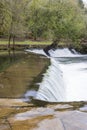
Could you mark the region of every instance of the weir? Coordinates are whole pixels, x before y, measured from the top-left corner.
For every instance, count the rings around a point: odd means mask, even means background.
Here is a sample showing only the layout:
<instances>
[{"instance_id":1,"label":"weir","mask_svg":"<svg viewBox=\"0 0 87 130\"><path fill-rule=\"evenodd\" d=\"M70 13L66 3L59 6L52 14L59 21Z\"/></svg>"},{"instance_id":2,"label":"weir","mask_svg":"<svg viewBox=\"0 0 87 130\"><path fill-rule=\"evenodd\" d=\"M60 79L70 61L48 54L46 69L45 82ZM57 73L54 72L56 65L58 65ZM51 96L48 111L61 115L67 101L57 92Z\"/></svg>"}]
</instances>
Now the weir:
<instances>
[{"instance_id":1,"label":"weir","mask_svg":"<svg viewBox=\"0 0 87 130\"><path fill-rule=\"evenodd\" d=\"M50 59L50 65L46 71L43 75L43 78L41 83L39 83L39 88L34 97L34 99L46 101L51 102L57 102L82 101L86 101L87 99L87 78L87 55L82 55L78 53L74 50L70 50L67 48L63 48L65 49L57 49L54 51L49 49L50 57L48 56L46 57ZM33 50L26 50L37 54L46 56L46 55L43 50L35 49L31 49Z\"/></svg>"}]
</instances>

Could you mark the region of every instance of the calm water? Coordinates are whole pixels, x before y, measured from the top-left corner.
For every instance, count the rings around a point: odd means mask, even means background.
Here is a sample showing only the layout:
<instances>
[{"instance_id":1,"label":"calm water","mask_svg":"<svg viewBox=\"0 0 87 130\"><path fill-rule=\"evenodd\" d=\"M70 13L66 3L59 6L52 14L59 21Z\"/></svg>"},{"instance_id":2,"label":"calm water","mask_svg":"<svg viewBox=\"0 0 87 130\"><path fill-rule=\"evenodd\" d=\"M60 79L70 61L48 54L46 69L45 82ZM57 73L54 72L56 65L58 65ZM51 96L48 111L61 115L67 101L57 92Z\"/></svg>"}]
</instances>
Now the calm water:
<instances>
[{"instance_id":1,"label":"calm water","mask_svg":"<svg viewBox=\"0 0 87 130\"><path fill-rule=\"evenodd\" d=\"M26 93L28 90L32 91L33 89L36 90L38 89L38 84L35 84L41 81L42 74L45 70L46 68L49 64L49 60L44 57L30 54L27 54L23 52L16 52L15 55L11 54L9 58L9 56L8 52L4 52L0 54L0 97L7 98L20 98L27 96Z\"/></svg>"},{"instance_id":2,"label":"calm water","mask_svg":"<svg viewBox=\"0 0 87 130\"><path fill-rule=\"evenodd\" d=\"M46 54L41 50L35 49L31 50L27 50L26 49L27 53L23 52L18 52L14 54L12 53L9 57L9 53L0 53L0 97L3 98L21 98L24 100L29 100L32 96L36 99L52 102L69 101L87 101L87 56L78 54L73 50L73 53L71 52L66 48L67 49L58 49L54 51L50 50L49 54L50 52L51 57L46 56Z\"/></svg>"}]
</instances>

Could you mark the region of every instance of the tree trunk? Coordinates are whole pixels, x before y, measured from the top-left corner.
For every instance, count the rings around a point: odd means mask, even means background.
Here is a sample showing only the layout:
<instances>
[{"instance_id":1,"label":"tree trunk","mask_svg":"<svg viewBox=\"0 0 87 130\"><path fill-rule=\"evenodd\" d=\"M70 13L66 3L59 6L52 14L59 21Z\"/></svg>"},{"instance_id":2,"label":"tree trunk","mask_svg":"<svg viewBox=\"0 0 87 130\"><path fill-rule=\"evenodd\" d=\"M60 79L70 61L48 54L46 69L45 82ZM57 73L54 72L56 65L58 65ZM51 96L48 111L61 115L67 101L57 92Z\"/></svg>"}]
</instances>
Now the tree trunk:
<instances>
[{"instance_id":1,"label":"tree trunk","mask_svg":"<svg viewBox=\"0 0 87 130\"><path fill-rule=\"evenodd\" d=\"M13 59L15 62L15 35L13 35Z\"/></svg>"},{"instance_id":2,"label":"tree trunk","mask_svg":"<svg viewBox=\"0 0 87 130\"><path fill-rule=\"evenodd\" d=\"M15 36L13 34L13 50L15 50Z\"/></svg>"},{"instance_id":3,"label":"tree trunk","mask_svg":"<svg viewBox=\"0 0 87 130\"><path fill-rule=\"evenodd\" d=\"M52 44L50 45L48 45L43 49L45 53L49 56L50 56L49 51L49 50L53 49L54 51L56 49L59 42L59 40L54 40Z\"/></svg>"},{"instance_id":4,"label":"tree trunk","mask_svg":"<svg viewBox=\"0 0 87 130\"><path fill-rule=\"evenodd\" d=\"M37 36L35 34L34 39L35 42L37 40Z\"/></svg>"},{"instance_id":5,"label":"tree trunk","mask_svg":"<svg viewBox=\"0 0 87 130\"><path fill-rule=\"evenodd\" d=\"M11 34L9 35L8 44L8 50L10 50L11 44L10 46L11 38Z\"/></svg>"}]
</instances>

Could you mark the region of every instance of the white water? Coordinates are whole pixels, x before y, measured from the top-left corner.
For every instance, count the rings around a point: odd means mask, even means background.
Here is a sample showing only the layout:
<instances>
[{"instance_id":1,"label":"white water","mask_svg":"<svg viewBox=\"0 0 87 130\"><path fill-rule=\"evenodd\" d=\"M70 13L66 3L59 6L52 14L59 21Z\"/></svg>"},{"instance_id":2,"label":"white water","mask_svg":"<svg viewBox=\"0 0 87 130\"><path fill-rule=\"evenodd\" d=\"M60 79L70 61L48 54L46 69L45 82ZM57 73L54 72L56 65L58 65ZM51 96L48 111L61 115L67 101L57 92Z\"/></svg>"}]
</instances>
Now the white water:
<instances>
[{"instance_id":1,"label":"white water","mask_svg":"<svg viewBox=\"0 0 87 130\"><path fill-rule=\"evenodd\" d=\"M48 68L45 74L44 74L42 82L40 84L39 89L35 97L37 99L53 102L68 101L87 101L87 55L81 55L77 53L74 51L75 54L74 54L69 50L66 48L64 49L60 49L54 50L56 51L50 50L49 52L51 56L50 58L51 64ZM46 56L43 51L44 50L32 50L33 53L41 54Z\"/></svg>"},{"instance_id":2,"label":"white water","mask_svg":"<svg viewBox=\"0 0 87 130\"><path fill-rule=\"evenodd\" d=\"M63 79L62 72L60 69L58 61L54 60L56 59L51 58L50 61L51 59L51 64L48 69L44 75L42 82L40 84L39 89L35 98L38 99L48 101L54 102L57 101L55 102L61 101L65 101L65 90L64 83Z\"/></svg>"},{"instance_id":3,"label":"white water","mask_svg":"<svg viewBox=\"0 0 87 130\"><path fill-rule=\"evenodd\" d=\"M65 64L67 65L61 64L60 63L61 68L63 71L64 78L66 85L66 101L87 101L87 62L80 63L79 61L79 63Z\"/></svg>"}]
</instances>

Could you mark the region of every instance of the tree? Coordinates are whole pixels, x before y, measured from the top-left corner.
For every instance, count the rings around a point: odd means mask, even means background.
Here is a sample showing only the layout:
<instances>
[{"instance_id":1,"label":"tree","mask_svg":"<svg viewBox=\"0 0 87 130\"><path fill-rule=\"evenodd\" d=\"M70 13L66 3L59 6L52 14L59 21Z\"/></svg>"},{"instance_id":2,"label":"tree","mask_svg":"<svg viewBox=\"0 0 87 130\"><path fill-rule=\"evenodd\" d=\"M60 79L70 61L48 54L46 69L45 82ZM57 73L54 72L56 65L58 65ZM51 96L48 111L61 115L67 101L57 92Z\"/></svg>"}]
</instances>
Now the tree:
<instances>
[{"instance_id":1,"label":"tree","mask_svg":"<svg viewBox=\"0 0 87 130\"><path fill-rule=\"evenodd\" d=\"M76 41L82 37L85 27L85 23L82 10L78 7L78 4L76 4L70 1L66 1L68 0L58 2L58 0L56 0L54 4L55 8L52 9L52 15L50 23L51 27L51 30L53 30L53 33L54 39L58 39L58 41L62 39L70 39L75 42ZM54 5L52 4L51 4L52 6Z\"/></svg>"},{"instance_id":2,"label":"tree","mask_svg":"<svg viewBox=\"0 0 87 130\"><path fill-rule=\"evenodd\" d=\"M84 9L80 7L82 7L82 2L81 0L76 1L70 0L48 0L42 1L44 0L1 0L0 3L0 25L3 25L1 26L0 27L0 34L4 34L8 35L9 39L9 42L8 47L10 47L10 42L12 38L13 40L13 47L14 49L15 37L22 37L26 35L26 32L30 32L35 40L36 40L39 38L43 38L52 39L55 41L59 41L63 39L67 39L71 40L75 42L77 41L85 35L86 29L85 31L86 25L86 15L84 15ZM81 6L78 6L78 1L79 1L79 5Z\"/></svg>"},{"instance_id":3,"label":"tree","mask_svg":"<svg viewBox=\"0 0 87 130\"><path fill-rule=\"evenodd\" d=\"M31 32L34 37L34 41L35 40L39 37L42 37L45 33L46 35L51 34L51 38L55 41L56 40L67 39L71 39L73 41L80 38L83 34L85 26L84 17L82 9L78 6L78 2L76 2L72 0L69 1L65 0L54 0L56 1L51 0L47 0L44 2L41 0L35 1L37 0L32 0L32 1L29 7L29 15L27 19L28 28L30 32Z\"/></svg>"},{"instance_id":4,"label":"tree","mask_svg":"<svg viewBox=\"0 0 87 130\"><path fill-rule=\"evenodd\" d=\"M8 35L8 32L10 24L9 25L10 19L10 15L8 6L8 2L5 0L1 0L0 3L0 35L2 38L2 35Z\"/></svg>"},{"instance_id":5,"label":"tree","mask_svg":"<svg viewBox=\"0 0 87 130\"><path fill-rule=\"evenodd\" d=\"M22 8L23 4L22 6L23 2L22 4L23 0L22 1L18 0L13 0L15 1L9 0L9 5L10 13L11 15L10 16L10 20L9 35L9 39L8 48L10 48L10 42L12 37L13 41L13 48L14 50L15 38L15 37L21 34L23 34L23 30L24 32L23 28L24 30L23 25L23 16L22 12L23 14Z\"/></svg>"},{"instance_id":6,"label":"tree","mask_svg":"<svg viewBox=\"0 0 87 130\"><path fill-rule=\"evenodd\" d=\"M84 8L84 4L82 0L78 0L79 6L83 9Z\"/></svg>"},{"instance_id":7,"label":"tree","mask_svg":"<svg viewBox=\"0 0 87 130\"><path fill-rule=\"evenodd\" d=\"M47 28L49 20L49 14L50 16L49 11L50 10L46 7L47 5L46 6L47 1L40 0L36 1L37 0L32 0L31 4L29 6L28 12L30 13L26 14L29 16L26 17L26 21L28 28L28 30L31 32L34 39L35 40L37 40L37 38L44 37L44 39L47 35L46 32L48 32L48 26Z\"/></svg>"}]
</instances>

